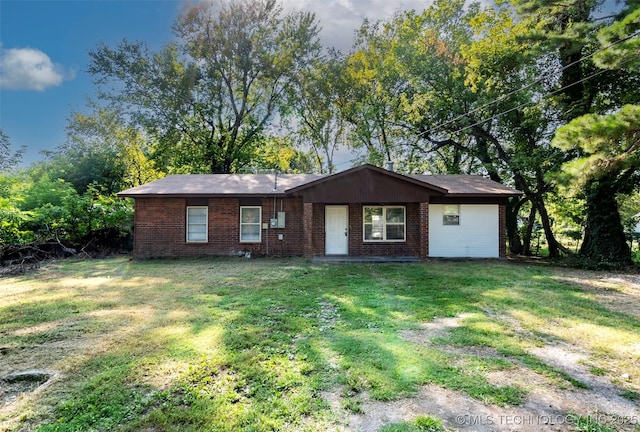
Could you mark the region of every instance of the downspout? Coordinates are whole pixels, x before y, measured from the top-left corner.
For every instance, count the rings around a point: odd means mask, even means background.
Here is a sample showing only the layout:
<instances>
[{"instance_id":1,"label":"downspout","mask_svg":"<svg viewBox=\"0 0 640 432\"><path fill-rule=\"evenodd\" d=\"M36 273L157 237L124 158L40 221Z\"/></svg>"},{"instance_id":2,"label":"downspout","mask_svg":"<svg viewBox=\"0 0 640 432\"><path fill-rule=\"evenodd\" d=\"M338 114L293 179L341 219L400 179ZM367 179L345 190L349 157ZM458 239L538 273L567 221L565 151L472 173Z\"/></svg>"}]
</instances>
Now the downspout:
<instances>
[{"instance_id":1,"label":"downspout","mask_svg":"<svg viewBox=\"0 0 640 432\"><path fill-rule=\"evenodd\" d=\"M266 255L269 256L269 237L271 226L271 221L270 219L267 225L266 242ZM274 183L273 192L276 193L277 191L277 178L278 174L277 170L274 169ZM274 196L274 203L273 218L275 218L276 214L277 196Z\"/></svg>"}]
</instances>

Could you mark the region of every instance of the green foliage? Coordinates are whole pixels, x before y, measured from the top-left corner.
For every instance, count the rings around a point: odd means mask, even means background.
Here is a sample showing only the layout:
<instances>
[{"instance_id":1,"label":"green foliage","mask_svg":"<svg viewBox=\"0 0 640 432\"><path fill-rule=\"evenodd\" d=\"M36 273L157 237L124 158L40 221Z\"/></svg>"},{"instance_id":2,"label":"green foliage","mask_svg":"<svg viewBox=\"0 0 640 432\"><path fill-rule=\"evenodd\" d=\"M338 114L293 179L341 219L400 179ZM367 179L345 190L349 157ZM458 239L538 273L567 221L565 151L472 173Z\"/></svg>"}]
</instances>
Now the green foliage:
<instances>
[{"instance_id":1,"label":"green foliage","mask_svg":"<svg viewBox=\"0 0 640 432\"><path fill-rule=\"evenodd\" d=\"M637 190L627 195L617 195L617 202L622 223L625 233L631 233L635 232L637 226L640 222L640 194Z\"/></svg>"},{"instance_id":2,"label":"green foliage","mask_svg":"<svg viewBox=\"0 0 640 432\"><path fill-rule=\"evenodd\" d=\"M323 173L332 173L336 171L333 161L335 151L346 143L344 139L347 129L346 121L340 110L340 106L345 104L344 96L347 91L343 59L337 54L332 52L327 59L318 59L298 80L298 84L290 96L294 114L298 126L296 132L300 138L302 147L310 146L314 155L315 165Z\"/></svg>"},{"instance_id":3,"label":"green foliage","mask_svg":"<svg viewBox=\"0 0 640 432\"><path fill-rule=\"evenodd\" d=\"M557 130L553 141L553 145L566 151L579 151L583 156L565 165L564 169L568 182L578 187L584 186L588 180L601 178L610 175L618 175L626 173L628 169L637 166L640 161L640 145L637 136L640 131L640 105L625 105L615 113L603 115L591 114L580 117ZM627 186L633 186L628 181Z\"/></svg>"},{"instance_id":4,"label":"green foliage","mask_svg":"<svg viewBox=\"0 0 640 432\"><path fill-rule=\"evenodd\" d=\"M133 208L129 201L121 200L111 193L103 193L101 188L92 184L88 185L86 192L81 195L68 183L61 179L54 180L45 175L35 180L24 174L12 176L0 176L0 215L0 244L4 246L25 244L32 242L45 243L49 241L60 241L70 247L87 246L92 243L91 250L102 249L120 250L127 247L132 232Z\"/></svg>"},{"instance_id":5,"label":"green foliage","mask_svg":"<svg viewBox=\"0 0 640 432\"><path fill-rule=\"evenodd\" d=\"M107 191L116 193L124 189L137 186L159 178L161 174L152 158L154 143L138 128L128 125L119 113L111 109L101 107L94 103L90 103L91 114L73 113L67 125L67 141L55 154L50 163L50 172L71 183L79 193L84 193L91 183L98 184Z\"/></svg>"},{"instance_id":6,"label":"green foliage","mask_svg":"<svg viewBox=\"0 0 640 432\"><path fill-rule=\"evenodd\" d=\"M150 52L143 43L131 43L125 40L115 49L101 45L89 53L92 59L89 70L103 90L102 97L113 102L148 132L157 144L154 154L163 171L220 173L237 171L255 160L261 139L274 114L297 77L319 53L318 31L313 15L300 12L283 15L275 1L235 0L213 4L207 2L191 5L179 17L174 27L178 39L156 52ZM117 90L106 87L112 83L118 83Z\"/></svg>"},{"instance_id":7,"label":"green foliage","mask_svg":"<svg viewBox=\"0 0 640 432\"><path fill-rule=\"evenodd\" d=\"M566 164L562 178L564 183L580 190L584 193L586 204L586 219L585 238L579 254L589 261L589 266L608 268L631 263L631 253L625 237L616 199L617 194L629 194L640 181L636 173L640 160L640 142L637 138L640 128L640 105L626 105L615 113L604 115L591 114L582 116L557 130L552 144L566 151L577 150L582 156Z\"/></svg>"},{"instance_id":8,"label":"green foliage","mask_svg":"<svg viewBox=\"0 0 640 432\"><path fill-rule=\"evenodd\" d=\"M0 247L8 245L15 245L27 243L33 239L33 233L26 229L26 224L30 219L30 213L22 210L19 206L24 197L19 193L25 186L25 178L15 175L8 175L0 173Z\"/></svg>"},{"instance_id":9,"label":"green foliage","mask_svg":"<svg viewBox=\"0 0 640 432\"><path fill-rule=\"evenodd\" d=\"M446 429L440 419L428 416L418 416L411 422L405 422L398 424L391 424L383 426L380 430L380 432L446 432Z\"/></svg>"},{"instance_id":10,"label":"green foliage","mask_svg":"<svg viewBox=\"0 0 640 432\"><path fill-rule=\"evenodd\" d=\"M620 20L614 22L611 26L603 28L598 34L598 39L601 45L609 47L594 57L596 64L600 67L610 69L624 68L631 70L638 70L640 67L640 38L638 38L638 31L640 31L640 9L636 6L635 10L631 11Z\"/></svg>"},{"instance_id":11,"label":"green foliage","mask_svg":"<svg viewBox=\"0 0 640 432\"><path fill-rule=\"evenodd\" d=\"M15 167L19 163L24 152L26 148L22 147L14 152L12 152L10 140L8 136L4 132L1 128L0 130L0 172L9 170Z\"/></svg>"},{"instance_id":12,"label":"green foliage","mask_svg":"<svg viewBox=\"0 0 640 432\"><path fill-rule=\"evenodd\" d=\"M295 148L288 138L274 137L265 138L258 147L258 156L255 157L251 164L244 168L247 172L251 172L263 170L276 170L283 173L308 173L314 171L314 165L311 154L300 151Z\"/></svg>"}]
</instances>

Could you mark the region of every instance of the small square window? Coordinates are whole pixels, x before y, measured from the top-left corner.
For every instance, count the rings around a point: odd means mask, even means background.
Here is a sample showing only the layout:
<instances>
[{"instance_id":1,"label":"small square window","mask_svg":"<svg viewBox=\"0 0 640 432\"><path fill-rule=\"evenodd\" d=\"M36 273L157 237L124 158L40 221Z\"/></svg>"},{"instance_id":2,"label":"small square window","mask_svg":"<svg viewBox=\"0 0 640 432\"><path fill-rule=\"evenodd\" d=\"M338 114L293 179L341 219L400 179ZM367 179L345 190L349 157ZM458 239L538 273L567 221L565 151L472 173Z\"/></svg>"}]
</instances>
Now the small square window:
<instances>
[{"instance_id":1,"label":"small square window","mask_svg":"<svg viewBox=\"0 0 640 432\"><path fill-rule=\"evenodd\" d=\"M406 241L405 228L405 207L397 206L393 207L387 206L371 206L369 207L363 207L363 239L365 242Z\"/></svg>"},{"instance_id":2,"label":"small square window","mask_svg":"<svg viewBox=\"0 0 640 432\"><path fill-rule=\"evenodd\" d=\"M460 205L443 205L443 225L460 225Z\"/></svg>"}]
</instances>

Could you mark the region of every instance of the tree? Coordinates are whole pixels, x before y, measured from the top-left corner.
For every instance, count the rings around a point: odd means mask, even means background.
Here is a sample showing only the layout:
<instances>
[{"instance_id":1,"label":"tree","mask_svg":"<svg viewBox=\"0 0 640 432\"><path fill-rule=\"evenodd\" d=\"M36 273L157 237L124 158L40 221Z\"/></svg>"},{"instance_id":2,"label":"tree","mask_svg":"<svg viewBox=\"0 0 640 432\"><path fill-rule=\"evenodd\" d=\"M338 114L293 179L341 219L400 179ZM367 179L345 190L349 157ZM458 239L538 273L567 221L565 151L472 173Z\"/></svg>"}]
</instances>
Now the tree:
<instances>
[{"instance_id":1,"label":"tree","mask_svg":"<svg viewBox=\"0 0 640 432\"><path fill-rule=\"evenodd\" d=\"M346 59L342 97L337 100L341 114L349 124L349 137L352 147L365 149L367 153L366 158L368 162L381 166L386 161L399 161L401 152L402 130L396 121L402 114L401 106L405 83L399 75L398 62L393 50L396 29L393 22L389 23L380 22L374 23L365 20L358 33L354 50ZM396 22L400 15L395 18Z\"/></svg>"},{"instance_id":2,"label":"tree","mask_svg":"<svg viewBox=\"0 0 640 432\"><path fill-rule=\"evenodd\" d=\"M534 49L517 39L527 30L526 25L517 21L509 8L496 11L491 8L482 11L476 3L466 7L463 1L438 1L420 15L411 12L397 16L369 41L375 50L365 51L362 56L369 62L379 53L385 52L370 74L382 73L383 78L376 81L393 84L384 94L399 105L386 104L394 114L387 123L392 125L396 140L392 147L404 147L408 167L432 172L484 174L499 182L509 181L527 194L525 199L513 199L508 207L507 220L511 250L518 254L520 241L517 226L517 216L522 205L531 200L543 218L547 237L554 239L542 196L548 191L543 174L552 158L548 158L548 147L540 144L549 124L542 117L540 108L523 107L543 91L541 84L509 100L505 97L526 83L537 79L539 70L535 68Z\"/></svg>"},{"instance_id":3,"label":"tree","mask_svg":"<svg viewBox=\"0 0 640 432\"><path fill-rule=\"evenodd\" d=\"M508 169L516 187L525 193L524 199L512 199L507 210L507 224L512 252L531 255L531 234L538 215L541 222L551 257L558 257L560 250L568 252L556 239L546 202L549 194L554 192L552 183L546 179L545 173L558 169L565 157L558 149L550 146L548 138L558 122L559 112L554 103L548 99L548 94L553 93L560 80L554 68L557 61L556 55L548 50L546 44L531 41L530 35L536 32L538 23L519 16L514 8L506 6L501 9L488 9L480 12L471 20L478 37L464 47L463 55L467 63L466 71L467 81L475 92L481 94L482 103L468 118L470 133L477 137L477 145L486 141L496 158ZM531 204L521 248L517 222L518 212L527 201Z\"/></svg>"},{"instance_id":4,"label":"tree","mask_svg":"<svg viewBox=\"0 0 640 432\"><path fill-rule=\"evenodd\" d=\"M553 140L553 145L566 151L573 151L580 156L563 167L565 184L573 182L574 189L578 188L584 196L586 217L584 241L579 252L582 256L598 264L623 265L631 262L631 254L624 235L617 198L619 194L629 194L640 181L640 110L640 95L637 90L640 46L636 40L640 26L640 13L636 8L597 34L604 47L595 56L598 65L623 75L634 87L620 97L612 98L615 102L632 101L616 109L600 114L587 114L580 116L558 129Z\"/></svg>"},{"instance_id":5,"label":"tree","mask_svg":"<svg viewBox=\"0 0 640 432\"><path fill-rule=\"evenodd\" d=\"M0 128L0 171L4 171L9 170L15 167L20 161L25 150L24 146L12 153L10 140L8 136Z\"/></svg>"},{"instance_id":6,"label":"tree","mask_svg":"<svg viewBox=\"0 0 640 432\"><path fill-rule=\"evenodd\" d=\"M310 148L314 155L315 163L321 173L335 173L334 154L339 147L346 145L345 138L347 131L347 124L340 111L339 101L346 92L344 76L344 64L338 53L332 51L329 57L318 59L300 78L298 83L291 95L291 105L295 113L293 117L297 127L297 134L301 141L301 147Z\"/></svg>"},{"instance_id":7,"label":"tree","mask_svg":"<svg viewBox=\"0 0 640 432\"><path fill-rule=\"evenodd\" d=\"M628 194L640 180L637 171L640 166L640 105L626 105L615 113L607 115L590 114L579 117L557 131L553 141L554 145L564 150L578 150L582 156L564 166L565 182L581 188L586 200L586 219L585 236L580 251L581 255L598 263L627 264L631 262L630 250L626 240L620 218L616 196L621 193Z\"/></svg>"},{"instance_id":8,"label":"tree","mask_svg":"<svg viewBox=\"0 0 640 432\"><path fill-rule=\"evenodd\" d=\"M161 174L152 158L154 143L138 128L127 124L118 112L90 102L91 113L85 114L76 112L72 113L67 125L67 140L52 156L50 167L51 174L69 181L80 194L84 193L91 184L98 184L108 192L116 193L124 189L137 186L159 178Z\"/></svg>"},{"instance_id":9,"label":"tree","mask_svg":"<svg viewBox=\"0 0 640 432\"><path fill-rule=\"evenodd\" d=\"M103 88L102 97L116 104L134 120L145 127L158 144L156 156L164 165L163 170L218 173L236 171L254 159L262 133L269 124L295 79L319 53L318 31L313 14L298 12L283 16L275 0L233 0L229 2L202 2L189 6L179 17L173 28L179 40L152 54L144 44L124 41L115 49L102 45L90 52L91 60L89 71ZM115 84L115 89L104 89L110 83Z\"/></svg>"},{"instance_id":10,"label":"tree","mask_svg":"<svg viewBox=\"0 0 640 432\"><path fill-rule=\"evenodd\" d=\"M275 170L284 173L308 173L313 171L314 164L312 155L296 149L291 141L290 137L270 136L264 138L259 147L258 155L252 162L252 164L244 167L243 172L256 172L271 171Z\"/></svg>"}]
</instances>

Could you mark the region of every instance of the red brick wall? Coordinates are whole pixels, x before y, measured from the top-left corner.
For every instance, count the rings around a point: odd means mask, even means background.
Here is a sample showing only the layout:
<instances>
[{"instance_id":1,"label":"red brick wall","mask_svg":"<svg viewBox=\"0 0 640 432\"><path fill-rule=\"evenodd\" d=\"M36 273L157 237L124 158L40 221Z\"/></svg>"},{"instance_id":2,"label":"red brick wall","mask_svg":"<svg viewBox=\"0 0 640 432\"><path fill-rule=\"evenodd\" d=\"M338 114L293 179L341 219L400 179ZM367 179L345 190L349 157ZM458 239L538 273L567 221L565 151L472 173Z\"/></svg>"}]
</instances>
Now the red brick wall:
<instances>
[{"instance_id":1,"label":"red brick wall","mask_svg":"<svg viewBox=\"0 0 640 432\"><path fill-rule=\"evenodd\" d=\"M427 258L429 255L429 202L423 202L419 204L420 235L420 258Z\"/></svg>"},{"instance_id":2,"label":"red brick wall","mask_svg":"<svg viewBox=\"0 0 640 432\"><path fill-rule=\"evenodd\" d=\"M286 227L282 229L272 229L262 230L262 241L258 243L240 243L239 236L240 202L238 198L212 198L208 200L208 243L194 243L186 242L186 200L181 198L137 198L135 204L134 256L141 258L177 256L224 255L234 254L240 251L250 252L256 255L269 255L280 256L303 255L304 233L302 215L302 203L301 199L285 198L282 204L282 209L286 214ZM262 202L262 223L269 223L269 219L273 217L273 198L264 198ZM281 199L277 198L276 211L281 211ZM279 240L278 234L283 234L283 240Z\"/></svg>"},{"instance_id":3,"label":"red brick wall","mask_svg":"<svg viewBox=\"0 0 640 432\"><path fill-rule=\"evenodd\" d=\"M323 204L317 204L313 203L313 225L312 229L313 247L313 256L321 256L325 255L325 208Z\"/></svg>"},{"instance_id":4,"label":"red brick wall","mask_svg":"<svg viewBox=\"0 0 640 432\"><path fill-rule=\"evenodd\" d=\"M506 257L506 240L507 236L506 221L506 205L499 205L499 228L498 226L499 232L499 257L504 258Z\"/></svg>"},{"instance_id":5,"label":"red brick wall","mask_svg":"<svg viewBox=\"0 0 640 432\"><path fill-rule=\"evenodd\" d=\"M235 254L239 251L250 252L255 255L288 256L321 256L325 254L325 204L304 203L299 198L284 198L282 210L286 213L286 228L262 230L262 241L258 243L239 243L240 200L236 198L212 198L208 200L209 229L207 243L186 243L186 200L179 198L137 198L135 204L134 256L141 258L176 256L222 255ZM411 203L406 205L406 242L365 243L363 239L362 204L349 204L349 256L428 256L428 204ZM503 204L499 207L500 257L506 256L506 208ZM264 198L262 202L262 223L268 224L273 214L273 198ZM276 211L281 211L281 198L277 198ZM283 240L279 240L278 234L283 234Z\"/></svg>"},{"instance_id":6,"label":"red brick wall","mask_svg":"<svg viewBox=\"0 0 640 432\"><path fill-rule=\"evenodd\" d=\"M420 256L421 242L419 204L415 203L406 205L406 242L386 242L382 243L364 242L363 237L363 204L349 204L349 255L356 256ZM325 204L313 204L313 255L320 256L325 255Z\"/></svg>"}]
</instances>

